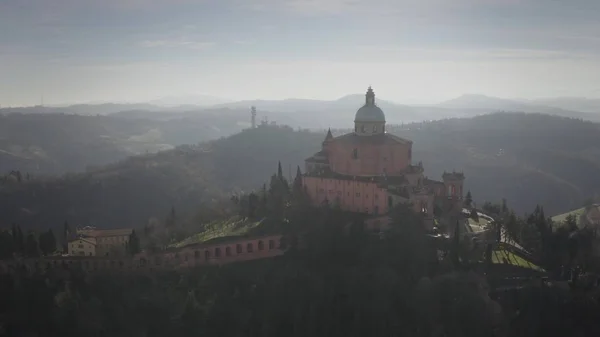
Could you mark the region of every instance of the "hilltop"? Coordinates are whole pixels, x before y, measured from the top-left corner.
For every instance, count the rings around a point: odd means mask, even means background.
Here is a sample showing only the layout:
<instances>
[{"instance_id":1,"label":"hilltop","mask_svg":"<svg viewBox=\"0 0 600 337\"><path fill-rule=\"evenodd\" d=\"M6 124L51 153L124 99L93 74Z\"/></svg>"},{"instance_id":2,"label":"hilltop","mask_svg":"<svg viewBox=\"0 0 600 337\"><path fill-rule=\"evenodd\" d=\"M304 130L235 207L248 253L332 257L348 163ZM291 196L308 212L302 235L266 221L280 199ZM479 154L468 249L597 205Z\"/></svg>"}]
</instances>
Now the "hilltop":
<instances>
[{"instance_id":1,"label":"hilltop","mask_svg":"<svg viewBox=\"0 0 600 337\"><path fill-rule=\"evenodd\" d=\"M115 162L133 155L157 152L170 149L183 144L194 144L230 135L240 131L247 123L248 115L247 111L205 111L201 114L194 110L168 116L165 112L125 111L107 116L89 116L60 114L11 114L4 116L0 115L0 172L7 172L17 170L35 175L60 174L67 172L77 172Z\"/></svg>"},{"instance_id":2,"label":"hilltop","mask_svg":"<svg viewBox=\"0 0 600 337\"><path fill-rule=\"evenodd\" d=\"M13 179L0 183L0 213L3 217L0 227L5 227L16 221L26 228L58 227L66 220L75 224L92 224L102 227L144 226L151 218L162 219L174 205L179 215L192 216L200 209L219 208L221 200L227 201L232 192L250 190L262 186L276 169L279 159L287 169L286 173L300 164L321 143L323 135L316 133L295 131L281 127L267 127L244 131L230 137L197 145L184 145L168 151L132 157L101 168L92 169L84 173L71 174L57 178L47 178L18 182Z\"/></svg>"},{"instance_id":3,"label":"hilltop","mask_svg":"<svg viewBox=\"0 0 600 337\"><path fill-rule=\"evenodd\" d=\"M297 165L303 166L303 160L319 150L325 133L298 131L285 127L270 126L245 130L229 137L196 145L180 146L172 150L132 157L104 167L62 177L20 182L5 182L0 189L0 211L5 225L15 221L26 227L58 226L66 220L79 224L92 224L103 227L141 226L154 217L162 219L173 205L180 214L193 214L206 205L213 205L220 200L227 200L232 192L256 189L266 182L281 160L286 177L294 173ZM581 206L584 200L596 194L600 185L600 124L544 115L499 113L466 119L453 119L388 127L388 131L413 141L413 162L422 161L429 177L439 177L446 168L464 171L466 175L465 189L471 191L476 202L508 200L511 207L519 213L528 212L538 204L544 204L547 215L558 214ZM337 134L350 131L340 129L333 132Z\"/></svg>"}]
</instances>

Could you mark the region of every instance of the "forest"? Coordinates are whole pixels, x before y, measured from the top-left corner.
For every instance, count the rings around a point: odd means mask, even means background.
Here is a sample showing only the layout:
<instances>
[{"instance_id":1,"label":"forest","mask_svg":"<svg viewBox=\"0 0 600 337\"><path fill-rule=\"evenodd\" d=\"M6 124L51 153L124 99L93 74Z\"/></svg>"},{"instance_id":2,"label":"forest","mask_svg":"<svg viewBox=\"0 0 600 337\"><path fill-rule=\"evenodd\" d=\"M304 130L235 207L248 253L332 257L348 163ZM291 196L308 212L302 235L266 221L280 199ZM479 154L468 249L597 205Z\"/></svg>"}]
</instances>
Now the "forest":
<instances>
[{"instance_id":1,"label":"forest","mask_svg":"<svg viewBox=\"0 0 600 337\"><path fill-rule=\"evenodd\" d=\"M295 184L288 184L278 173L271 181L267 197L246 195L236 210L249 216L287 219L278 225L281 231L303 232L302 245L292 245L286 254L276 258L176 272L93 274L85 275L76 269L53 270L49 273L28 275L24 273L0 277L0 332L10 336L82 335L107 336L199 336L481 336L518 336L529 337L555 335L595 336L599 333L600 308L594 292L566 288L532 279L526 287L506 289L496 286L503 272L487 262L469 261L458 235L444 246L446 258L439 260L439 242L428 238L421 225L419 216L406 207L397 207L392 213L392 228L383 235L366 231L359 217L348 223L347 215L326 205L317 209L306 208ZM542 224L545 220L539 207L531 221L517 218L519 224ZM493 212L513 214L505 205L486 204L486 208Z\"/></svg>"},{"instance_id":2,"label":"forest","mask_svg":"<svg viewBox=\"0 0 600 337\"><path fill-rule=\"evenodd\" d=\"M143 226L153 219L162 219L174 206L181 217L192 220L202 205L212 205L217 208L234 193L259 189L279 160L282 164L285 176L293 175L297 166L304 167L303 160L319 150L325 134L295 130L281 125L246 130L231 136L194 145L181 145L174 149L157 153L134 156L80 173L71 173L56 177L37 176L26 171L8 171L0 183L0 213L4 215L0 227L9 228L14 222L26 229L46 230L50 227L58 228L66 221L75 225L92 225L107 228ZM498 202L503 198L511 200L511 206L520 216L542 203L548 216L581 207L585 200L598 198L600 159L600 124L544 115L509 113L499 113L467 119L452 119L424 123L388 126L388 131L414 141L413 162L423 161L427 177L438 179L444 170L461 170L466 174L465 189L473 192L475 203ZM334 130L336 136L349 130Z\"/></svg>"}]
</instances>

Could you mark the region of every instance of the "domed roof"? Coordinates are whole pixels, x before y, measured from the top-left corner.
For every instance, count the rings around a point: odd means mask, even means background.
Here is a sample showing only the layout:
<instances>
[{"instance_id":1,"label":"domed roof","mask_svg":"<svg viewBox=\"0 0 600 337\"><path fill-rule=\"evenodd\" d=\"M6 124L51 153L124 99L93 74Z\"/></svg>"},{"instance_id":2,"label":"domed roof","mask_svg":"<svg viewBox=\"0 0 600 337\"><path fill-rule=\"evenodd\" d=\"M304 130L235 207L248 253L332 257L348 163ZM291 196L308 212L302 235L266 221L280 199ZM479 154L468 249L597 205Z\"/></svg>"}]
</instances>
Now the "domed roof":
<instances>
[{"instance_id":1,"label":"domed roof","mask_svg":"<svg viewBox=\"0 0 600 337\"><path fill-rule=\"evenodd\" d=\"M355 122L380 122L385 123L385 115L383 111L379 107L375 105L375 96L373 91L371 87L369 87L366 96L366 100L365 105L360 108L356 113L355 118Z\"/></svg>"}]
</instances>

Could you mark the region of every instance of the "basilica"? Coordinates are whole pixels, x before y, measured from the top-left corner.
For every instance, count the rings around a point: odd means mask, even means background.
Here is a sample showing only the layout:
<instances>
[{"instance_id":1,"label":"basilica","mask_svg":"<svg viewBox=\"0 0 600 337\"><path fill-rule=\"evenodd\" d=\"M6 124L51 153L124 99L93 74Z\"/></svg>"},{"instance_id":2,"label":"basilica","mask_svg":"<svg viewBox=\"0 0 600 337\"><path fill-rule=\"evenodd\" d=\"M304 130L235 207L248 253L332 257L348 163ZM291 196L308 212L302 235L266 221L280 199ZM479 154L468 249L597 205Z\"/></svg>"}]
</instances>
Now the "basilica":
<instances>
[{"instance_id":1,"label":"basilica","mask_svg":"<svg viewBox=\"0 0 600 337\"><path fill-rule=\"evenodd\" d=\"M365 103L356 113L354 121L354 131L335 138L329 130L322 144L322 150L305 160L305 173L303 177L303 184L314 206L329 204L346 211L366 213L376 226L385 224L389 210L399 203L407 203L416 211L422 213L426 227L432 228L434 204L442 210L457 209L462 203L464 175L456 172L444 173L441 181L432 180L425 177L422 163L412 164L412 141L387 133L385 114L376 104L374 91L369 86L366 96Z\"/></svg>"}]
</instances>

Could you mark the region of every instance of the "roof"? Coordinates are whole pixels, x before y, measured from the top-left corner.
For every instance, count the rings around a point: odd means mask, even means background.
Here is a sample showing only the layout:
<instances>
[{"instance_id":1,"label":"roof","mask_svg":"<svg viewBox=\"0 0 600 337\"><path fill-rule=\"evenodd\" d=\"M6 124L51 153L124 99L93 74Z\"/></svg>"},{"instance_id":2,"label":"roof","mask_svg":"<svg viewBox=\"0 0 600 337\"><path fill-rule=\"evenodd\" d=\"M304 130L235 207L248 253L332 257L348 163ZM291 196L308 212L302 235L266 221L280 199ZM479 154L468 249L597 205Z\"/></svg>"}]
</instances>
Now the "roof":
<instances>
[{"instance_id":1,"label":"roof","mask_svg":"<svg viewBox=\"0 0 600 337\"><path fill-rule=\"evenodd\" d=\"M306 159L305 158L305 162L316 163L322 163L327 164L328 162L328 160L324 158L317 158L313 156L314 157L310 157Z\"/></svg>"},{"instance_id":2,"label":"roof","mask_svg":"<svg viewBox=\"0 0 600 337\"><path fill-rule=\"evenodd\" d=\"M334 141L339 141L357 145L362 144L384 145L385 144L412 144L412 141L393 135L388 133L371 135L369 136L361 136L354 133L350 133L334 138Z\"/></svg>"},{"instance_id":3,"label":"roof","mask_svg":"<svg viewBox=\"0 0 600 337\"><path fill-rule=\"evenodd\" d=\"M456 179L461 180L465 178L464 175L464 173L460 172L444 172L442 176L444 180L445 179L451 179L449 180Z\"/></svg>"},{"instance_id":4,"label":"roof","mask_svg":"<svg viewBox=\"0 0 600 337\"><path fill-rule=\"evenodd\" d=\"M95 229L91 230L77 230L77 233L83 235L90 237L102 237L123 236L129 235L131 234L133 230L131 229L104 229L106 230L98 229Z\"/></svg>"},{"instance_id":5,"label":"roof","mask_svg":"<svg viewBox=\"0 0 600 337\"><path fill-rule=\"evenodd\" d=\"M385 123L385 115L381 109L375 105L375 94L370 86L367 91L366 96L365 105L359 109L356 113L355 118L355 122L378 122Z\"/></svg>"},{"instance_id":6,"label":"roof","mask_svg":"<svg viewBox=\"0 0 600 337\"><path fill-rule=\"evenodd\" d=\"M434 180L427 178L425 178L424 181L424 185L444 185L444 183L440 181Z\"/></svg>"},{"instance_id":7,"label":"roof","mask_svg":"<svg viewBox=\"0 0 600 337\"><path fill-rule=\"evenodd\" d=\"M93 237L76 237L68 240L69 243L74 241L78 241L80 240L90 244L96 245L96 239Z\"/></svg>"},{"instance_id":8,"label":"roof","mask_svg":"<svg viewBox=\"0 0 600 337\"><path fill-rule=\"evenodd\" d=\"M355 122L380 122L385 123L385 115L381 108L375 105L365 105L359 109L356 113L355 118Z\"/></svg>"}]
</instances>

